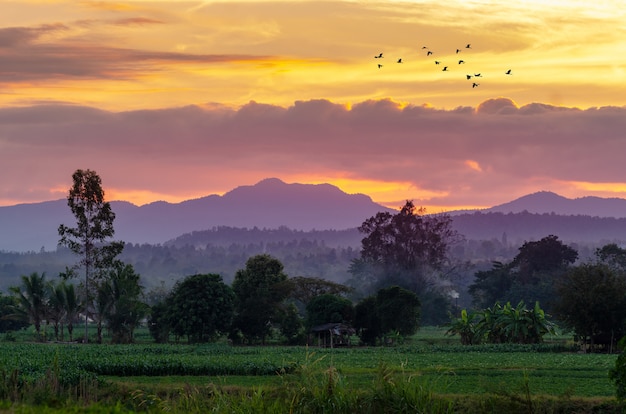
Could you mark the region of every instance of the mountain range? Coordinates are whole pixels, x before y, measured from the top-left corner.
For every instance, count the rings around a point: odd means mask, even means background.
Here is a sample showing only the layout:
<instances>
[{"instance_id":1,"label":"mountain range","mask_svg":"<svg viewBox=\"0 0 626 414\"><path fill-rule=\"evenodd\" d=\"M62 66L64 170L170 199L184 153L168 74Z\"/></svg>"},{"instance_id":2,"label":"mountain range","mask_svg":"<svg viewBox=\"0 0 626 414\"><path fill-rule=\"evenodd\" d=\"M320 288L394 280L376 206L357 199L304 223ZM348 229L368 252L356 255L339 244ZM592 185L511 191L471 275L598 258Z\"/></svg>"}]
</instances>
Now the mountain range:
<instances>
[{"instance_id":1,"label":"mountain range","mask_svg":"<svg viewBox=\"0 0 626 414\"><path fill-rule=\"evenodd\" d=\"M183 234L221 226L268 229L284 226L296 230L344 230L360 226L364 220L382 211L396 212L372 201L369 196L362 194L347 194L331 184L288 184L276 178L269 178L249 186L240 186L221 196L212 195L179 203L157 202L139 206L123 201L112 201L111 206L116 215L115 223L116 239L135 244L162 244ZM617 226L614 221L605 223L614 233L599 233L596 238L617 237L623 225L626 240L626 199L587 197L569 199L551 192L541 191L488 209L477 211L449 212L461 232L468 237L500 237L508 227L485 227L484 222L491 217L503 221L502 214L521 213L538 215L585 216L588 222L593 217L597 226L598 218L620 219ZM63 223L73 228L75 221L65 199L46 202L0 207L0 251L26 251L55 250L58 240L57 227ZM564 228L573 227L565 223ZM519 237L527 237L523 232Z\"/></svg>"}]
</instances>

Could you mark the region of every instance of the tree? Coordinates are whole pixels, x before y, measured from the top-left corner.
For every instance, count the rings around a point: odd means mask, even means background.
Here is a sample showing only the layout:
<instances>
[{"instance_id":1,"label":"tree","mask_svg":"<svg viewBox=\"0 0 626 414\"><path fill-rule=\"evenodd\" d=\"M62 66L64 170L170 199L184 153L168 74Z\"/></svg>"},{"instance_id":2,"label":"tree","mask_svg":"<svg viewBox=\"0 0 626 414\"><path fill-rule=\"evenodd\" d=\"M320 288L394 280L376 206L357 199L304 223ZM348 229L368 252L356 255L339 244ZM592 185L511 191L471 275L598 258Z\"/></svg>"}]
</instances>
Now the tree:
<instances>
[{"instance_id":1,"label":"tree","mask_svg":"<svg viewBox=\"0 0 626 414\"><path fill-rule=\"evenodd\" d=\"M354 317L354 310L352 302L345 298L329 294L323 294L313 298L306 307L307 315L307 321L306 325L309 330L318 325L329 323L337 323L352 324Z\"/></svg>"},{"instance_id":2,"label":"tree","mask_svg":"<svg viewBox=\"0 0 626 414\"><path fill-rule=\"evenodd\" d=\"M606 264L615 269L621 271L626 271L626 249L621 249L618 245L614 243L610 243L596 250L595 254L599 261Z\"/></svg>"},{"instance_id":3,"label":"tree","mask_svg":"<svg viewBox=\"0 0 626 414\"><path fill-rule=\"evenodd\" d=\"M214 274L196 274L176 283L170 295L165 304L166 321L161 321L167 324L177 336L187 336L189 342L205 342L213 340L220 335L229 331L234 313L235 294L231 288L223 282L221 276Z\"/></svg>"},{"instance_id":4,"label":"tree","mask_svg":"<svg viewBox=\"0 0 626 414\"><path fill-rule=\"evenodd\" d=\"M504 301L513 283L513 279L511 274L510 265L506 265L500 262L496 261L492 263L492 269L484 271L479 271L474 274L474 282L469 286L468 291L472 297L474 306L479 309L485 308L496 302Z\"/></svg>"},{"instance_id":5,"label":"tree","mask_svg":"<svg viewBox=\"0 0 626 414\"><path fill-rule=\"evenodd\" d=\"M236 313L233 327L239 330L248 341L260 339L263 343L270 332L272 321L280 319L279 314L281 302L289 296L289 286L285 283L289 277L283 272L283 264L278 260L266 254L252 256L247 260L245 269L237 270L232 286L237 298Z\"/></svg>"},{"instance_id":6,"label":"tree","mask_svg":"<svg viewBox=\"0 0 626 414\"><path fill-rule=\"evenodd\" d=\"M73 173L73 186L69 189L68 205L77 221L76 227L69 227L63 224L59 225L58 232L60 237L59 244L68 248L74 253L81 257L79 263L69 271L67 276L71 276L76 267L83 267L85 272L84 286L86 303L90 303L91 291L96 290L90 284L91 277L100 279L107 268L111 266L116 256L120 254L124 246L123 242L116 241L107 242L114 234L113 224L115 216L109 203L104 201L104 191L101 185L101 180L95 171L78 169ZM85 343L87 340L88 330L87 319L85 317ZM84 310L88 311L88 306L84 306Z\"/></svg>"},{"instance_id":7,"label":"tree","mask_svg":"<svg viewBox=\"0 0 626 414\"><path fill-rule=\"evenodd\" d=\"M64 285L64 281L62 280L56 283L52 282L49 282L46 287L48 302L47 320L53 324L55 339L58 340L63 340L64 323L66 315L66 299L65 295L66 291Z\"/></svg>"},{"instance_id":8,"label":"tree","mask_svg":"<svg viewBox=\"0 0 626 414\"><path fill-rule=\"evenodd\" d=\"M377 310L377 303L376 296L369 296L359 301L355 306L355 316L354 325L362 342L367 345L375 346L378 338L383 334Z\"/></svg>"},{"instance_id":9,"label":"tree","mask_svg":"<svg viewBox=\"0 0 626 414\"><path fill-rule=\"evenodd\" d=\"M41 324L45 319L47 312L46 282L45 273L39 274L36 271L28 276L21 276L21 287L12 287L11 290L16 296L17 304L15 316L27 321L34 325L38 341L45 339L41 334Z\"/></svg>"},{"instance_id":10,"label":"tree","mask_svg":"<svg viewBox=\"0 0 626 414\"><path fill-rule=\"evenodd\" d=\"M377 310L382 328L385 333L396 332L403 336L409 336L415 334L419 326L421 302L415 293L398 286L391 286L391 287L380 289L377 294Z\"/></svg>"},{"instance_id":11,"label":"tree","mask_svg":"<svg viewBox=\"0 0 626 414\"><path fill-rule=\"evenodd\" d=\"M18 305L17 296L5 295L0 292L0 333L4 333L18 330L29 326L29 321L16 317L16 309Z\"/></svg>"},{"instance_id":12,"label":"tree","mask_svg":"<svg viewBox=\"0 0 626 414\"><path fill-rule=\"evenodd\" d=\"M74 284L67 283L63 283L65 300L65 315L69 337L70 342L74 341L73 340L73 333L74 323L77 319L79 314L83 309L78 298Z\"/></svg>"},{"instance_id":13,"label":"tree","mask_svg":"<svg viewBox=\"0 0 626 414\"><path fill-rule=\"evenodd\" d=\"M131 265L118 262L112 270L110 270L108 278L99 286L99 297L107 305L103 307L104 312L102 316L111 335L113 343L132 343L134 340L134 331L140 321L148 313L148 307L140 300L144 289L139 283L140 276L136 273Z\"/></svg>"},{"instance_id":14,"label":"tree","mask_svg":"<svg viewBox=\"0 0 626 414\"><path fill-rule=\"evenodd\" d=\"M591 349L597 346L611 346L626 333L624 329L624 323L626 319L626 278L608 265L601 263L587 263L570 269L557 287L558 299L555 308L558 317L565 327L571 328L583 342L589 344Z\"/></svg>"},{"instance_id":15,"label":"tree","mask_svg":"<svg viewBox=\"0 0 626 414\"><path fill-rule=\"evenodd\" d=\"M378 290L376 295L365 298L355 306L355 327L360 333L360 337L363 342L370 345L375 345L377 340L382 339L387 335L392 334L407 336L414 334L419 326L421 303L415 293L398 286L392 286Z\"/></svg>"},{"instance_id":16,"label":"tree","mask_svg":"<svg viewBox=\"0 0 626 414\"><path fill-rule=\"evenodd\" d=\"M280 330L282 334L286 339L288 344L295 344L302 343L305 339L303 330L304 326L303 322L298 310L294 304L290 303L285 309L280 325Z\"/></svg>"},{"instance_id":17,"label":"tree","mask_svg":"<svg viewBox=\"0 0 626 414\"><path fill-rule=\"evenodd\" d=\"M362 245L359 261L351 267L351 272L359 270L376 278L372 285L380 287L397 284L420 295L436 283L437 276L448 260L449 246L460 239L459 235L451 226L452 219L446 214L425 216L425 209L416 210L412 201L408 201L398 213L381 212L368 219L359 227L359 231L366 235L362 240ZM374 272L368 271L367 266L375 268Z\"/></svg>"},{"instance_id":18,"label":"tree","mask_svg":"<svg viewBox=\"0 0 626 414\"><path fill-rule=\"evenodd\" d=\"M286 281L291 285L289 288L291 292L290 296L306 306L312 299L323 294L339 295L344 295L348 293L352 290L350 287L324 279L315 277L301 277L296 277L290 278Z\"/></svg>"},{"instance_id":19,"label":"tree","mask_svg":"<svg viewBox=\"0 0 626 414\"><path fill-rule=\"evenodd\" d=\"M516 281L521 284L536 284L544 277L549 277L562 272L566 268L577 260L578 256L578 252L560 241L556 235L550 235L538 241L526 242L519 248L519 252L512 262L511 266L516 275Z\"/></svg>"},{"instance_id":20,"label":"tree","mask_svg":"<svg viewBox=\"0 0 626 414\"><path fill-rule=\"evenodd\" d=\"M519 248L519 252L510 263L494 262L491 270L475 272L475 281L469 286L469 291L473 298L474 305L478 308L485 308L496 302L511 301L516 304L522 301L530 303L537 301L543 304L547 310L551 311L556 293L556 285L566 272L569 266L577 260L578 252L560 241L557 236L550 235L538 241L526 242Z\"/></svg>"}]
</instances>

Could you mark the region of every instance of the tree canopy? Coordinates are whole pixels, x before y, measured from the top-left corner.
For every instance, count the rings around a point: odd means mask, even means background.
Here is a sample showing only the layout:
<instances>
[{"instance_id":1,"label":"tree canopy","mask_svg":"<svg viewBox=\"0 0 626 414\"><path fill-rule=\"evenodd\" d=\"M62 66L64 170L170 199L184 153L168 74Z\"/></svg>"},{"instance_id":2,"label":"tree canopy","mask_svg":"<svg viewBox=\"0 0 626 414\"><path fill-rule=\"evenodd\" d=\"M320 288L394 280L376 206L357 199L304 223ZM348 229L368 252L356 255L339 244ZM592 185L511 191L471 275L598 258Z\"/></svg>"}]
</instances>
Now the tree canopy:
<instances>
[{"instance_id":1,"label":"tree canopy","mask_svg":"<svg viewBox=\"0 0 626 414\"><path fill-rule=\"evenodd\" d=\"M224 283L220 275L214 274L196 274L176 283L167 301L166 313L169 325L176 336L188 336L189 342L205 342L214 340L220 335L228 332L232 321L234 311L235 295L231 288Z\"/></svg>"},{"instance_id":2,"label":"tree canopy","mask_svg":"<svg viewBox=\"0 0 626 414\"><path fill-rule=\"evenodd\" d=\"M381 212L363 222L358 231L366 235L362 240L362 246L359 259L352 265L351 272L357 278L376 278L371 285L376 288L393 285L399 285L418 294L422 293L436 284L437 274L447 262L450 245L462 238L451 226L452 219L447 215L425 215L425 209L416 210L412 201L407 201L398 213Z\"/></svg>"},{"instance_id":3,"label":"tree canopy","mask_svg":"<svg viewBox=\"0 0 626 414\"><path fill-rule=\"evenodd\" d=\"M586 263L569 269L564 279L559 283L557 290L559 297L555 308L557 315L565 327L572 329L581 340L593 347L598 345L609 346L613 344L626 333L624 323L626 319L626 277L609 266L602 263Z\"/></svg>"},{"instance_id":4,"label":"tree canopy","mask_svg":"<svg viewBox=\"0 0 626 414\"><path fill-rule=\"evenodd\" d=\"M104 191L101 184L101 179L95 171L77 169L72 176L74 185L70 188L67 200L72 213L76 219L76 227L69 227L64 224L59 225L58 232L60 237L59 245L67 247L74 253L81 257L79 263L67 271L66 276L72 276L77 267L83 267L85 272L84 286L86 303L89 303L92 294L95 290L95 286L91 286L90 282L92 278L98 279L104 276L105 270L111 266L116 258L123 250L124 242L108 240L114 236L114 229L113 224L115 216L109 203L104 200ZM85 341L87 338L87 323L85 323ZM83 308L88 311L88 305Z\"/></svg>"},{"instance_id":5,"label":"tree canopy","mask_svg":"<svg viewBox=\"0 0 626 414\"><path fill-rule=\"evenodd\" d=\"M402 336L408 336L414 334L419 327L421 304L419 299L415 293L398 286L391 286L379 290L375 296L368 297L360 301L355 307L355 327L360 333L361 340L367 344L374 345L387 334L398 334Z\"/></svg>"},{"instance_id":6,"label":"tree canopy","mask_svg":"<svg viewBox=\"0 0 626 414\"><path fill-rule=\"evenodd\" d=\"M237 271L232 286L237 299L236 312L233 327L237 330L249 341L259 340L263 341L270 332L271 324L281 319L279 313L282 301L289 296L289 286L286 282L288 277L283 271L283 263L267 254L253 256L247 260L245 268Z\"/></svg>"}]
</instances>

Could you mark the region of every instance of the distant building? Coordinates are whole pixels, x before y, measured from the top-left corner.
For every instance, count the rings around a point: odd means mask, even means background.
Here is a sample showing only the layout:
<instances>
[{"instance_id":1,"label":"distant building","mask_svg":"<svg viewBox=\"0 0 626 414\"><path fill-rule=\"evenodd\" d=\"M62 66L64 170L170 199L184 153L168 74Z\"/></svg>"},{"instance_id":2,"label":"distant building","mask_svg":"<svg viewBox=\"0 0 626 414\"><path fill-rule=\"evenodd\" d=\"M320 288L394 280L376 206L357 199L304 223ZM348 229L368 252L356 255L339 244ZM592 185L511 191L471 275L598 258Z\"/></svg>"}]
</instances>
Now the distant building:
<instances>
[{"instance_id":1,"label":"distant building","mask_svg":"<svg viewBox=\"0 0 626 414\"><path fill-rule=\"evenodd\" d=\"M340 323L328 323L313 327L310 332L312 334L316 336L317 340L317 346L322 347L329 347L331 348L339 346L351 346L350 340L351 336L356 334L355 329L348 325Z\"/></svg>"}]
</instances>

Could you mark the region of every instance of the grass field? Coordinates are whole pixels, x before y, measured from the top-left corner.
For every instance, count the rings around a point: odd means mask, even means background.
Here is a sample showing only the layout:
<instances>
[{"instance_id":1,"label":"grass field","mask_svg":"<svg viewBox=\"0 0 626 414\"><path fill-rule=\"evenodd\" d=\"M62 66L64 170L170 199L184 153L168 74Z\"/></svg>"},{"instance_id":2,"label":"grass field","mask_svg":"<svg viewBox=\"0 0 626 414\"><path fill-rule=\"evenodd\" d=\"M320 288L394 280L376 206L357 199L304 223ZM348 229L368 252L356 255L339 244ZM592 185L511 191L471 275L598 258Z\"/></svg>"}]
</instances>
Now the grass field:
<instances>
[{"instance_id":1,"label":"grass field","mask_svg":"<svg viewBox=\"0 0 626 414\"><path fill-rule=\"evenodd\" d=\"M474 407L499 399L518 404L523 413L532 407L530 400L585 401L589 407L614 403L615 388L607 373L615 365L616 355L576 353L565 338L555 338L540 346L504 345L460 346L457 338L446 337L441 328L425 328L404 343L388 347L317 348L300 346L233 347L225 343L193 345L140 343L131 345L66 344L15 342L0 342L1 400L26 403L26 407L49 404L50 395L56 402L85 399L108 408L121 404L120 409L155 411L168 401L180 401L181 393L203 401L211 396L248 395L246 401L252 405L254 395L265 395L261 400L266 405L267 395L282 395L287 391L296 395L305 391L317 396L330 392L335 399L341 394L346 401L369 390L394 389L393 393L421 392L419 398L455 401L474 401ZM439 412L470 412L457 409L452 411L445 405ZM16 405L9 405L5 411L16 412ZM536 405L532 412L560 412L538 410ZM260 412L281 412L265 409ZM325 412L321 411L291 411L296 412Z\"/></svg>"}]
</instances>

